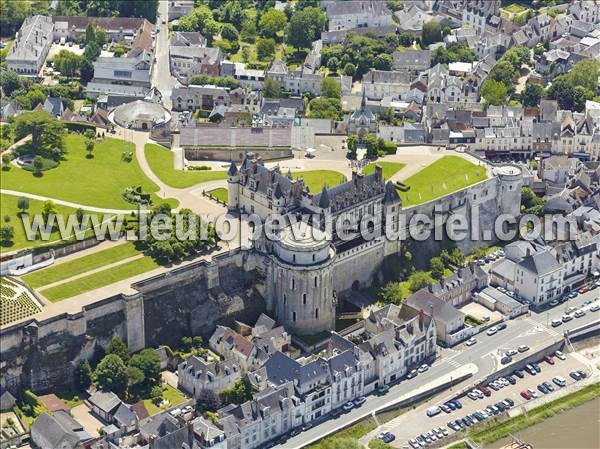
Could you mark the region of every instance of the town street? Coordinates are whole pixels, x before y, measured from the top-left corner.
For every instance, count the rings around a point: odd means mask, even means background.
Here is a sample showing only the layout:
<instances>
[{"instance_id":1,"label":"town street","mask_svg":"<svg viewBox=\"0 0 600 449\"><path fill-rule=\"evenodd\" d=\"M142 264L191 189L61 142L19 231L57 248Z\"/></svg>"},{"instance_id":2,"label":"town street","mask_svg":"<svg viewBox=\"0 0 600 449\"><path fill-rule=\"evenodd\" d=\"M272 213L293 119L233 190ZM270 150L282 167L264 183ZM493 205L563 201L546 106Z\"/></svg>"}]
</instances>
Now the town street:
<instances>
[{"instance_id":1,"label":"town street","mask_svg":"<svg viewBox=\"0 0 600 449\"><path fill-rule=\"evenodd\" d=\"M585 300L600 300L600 289L596 289L540 314L532 313L507 322L507 328L490 337L484 333L476 336L477 342L474 346L467 347L463 344L451 349L441 349L441 356L428 371L410 380L405 380L394 386L384 396L370 395L362 406L338 417L328 419L275 447L290 449L298 449L338 430L363 417L370 415L390 403L393 398L406 394L423 384L465 364L472 363L478 367L478 372L471 378L452 388L452 390L457 391L491 374L500 367L500 354L519 345L538 346L549 338L558 338L565 330L575 328L599 319L600 312L587 312L583 318L575 319L556 328L545 326L553 319L560 319L567 307L581 307ZM431 399L432 404L449 395L447 391Z\"/></svg>"}]
</instances>

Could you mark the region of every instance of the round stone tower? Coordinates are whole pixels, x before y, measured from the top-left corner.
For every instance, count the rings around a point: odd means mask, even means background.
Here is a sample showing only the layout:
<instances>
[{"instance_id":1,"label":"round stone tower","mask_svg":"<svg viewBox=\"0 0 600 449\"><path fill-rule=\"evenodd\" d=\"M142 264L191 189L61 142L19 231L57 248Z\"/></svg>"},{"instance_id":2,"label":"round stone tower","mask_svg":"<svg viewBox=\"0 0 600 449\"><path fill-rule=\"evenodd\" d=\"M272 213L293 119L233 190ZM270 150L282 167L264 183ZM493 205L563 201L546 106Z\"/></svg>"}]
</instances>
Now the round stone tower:
<instances>
[{"instance_id":1,"label":"round stone tower","mask_svg":"<svg viewBox=\"0 0 600 449\"><path fill-rule=\"evenodd\" d=\"M333 245L324 233L307 225L304 231L296 230L296 236L290 226L281 232L279 241L274 244L272 259L271 295L270 302L276 320L294 333L307 335L334 329L336 304L332 281L333 263L336 254Z\"/></svg>"},{"instance_id":2,"label":"round stone tower","mask_svg":"<svg viewBox=\"0 0 600 449\"><path fill-rule=\"evenodd\" d=\"M237 209L239 206L239 193L240 183L239 185L240 174L234 161L232 161L230 167L228 171L228 210L232 211Z\"/></svg>"},{"instance_id":3,"label":"round stone tower","mask_svg":"<svg viewBox=\"0 0 600 449\"><path fill-rule=\"evenodd\" d=\"M493 168L493 174L498 177L499 181L498 194L498 203L501 214L509 214L516 217L520 216L521 194L521 190L523 186L523 176L522 169L514 165L505 165Z\"/></svg>"}]
</instances>

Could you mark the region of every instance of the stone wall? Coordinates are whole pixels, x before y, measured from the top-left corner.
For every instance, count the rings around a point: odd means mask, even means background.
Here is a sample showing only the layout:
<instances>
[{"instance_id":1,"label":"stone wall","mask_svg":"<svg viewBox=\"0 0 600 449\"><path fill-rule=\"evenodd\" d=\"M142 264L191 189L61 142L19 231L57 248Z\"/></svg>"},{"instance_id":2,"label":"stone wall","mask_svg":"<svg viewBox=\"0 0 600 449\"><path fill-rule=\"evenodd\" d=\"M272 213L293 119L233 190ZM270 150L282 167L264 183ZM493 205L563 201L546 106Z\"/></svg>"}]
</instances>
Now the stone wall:
<instances>
[{"instance_id":1,"label":"stone wall","mask_svg":"<svg viewBox=\"0 0 600 449\"><path fill-rule=\"evenodd\" d=\"M177 345L184 335L201 335L208 340L217 324L232 324L237 319L252 323L264 309L264 301L252 286L253 268L248 269L243 265L248 256L240 251L215 257L211 262L201 261L131 285L138 292L132 295L117 295L83 307L81 311L73 314L66 313L43 320L32 319L0 330L0 375L1 383L15 393L26 388L41 393L71 384L73 370L80 360L92 358L98 347L105 347L114 336L118 336L124 340L132 351L161 344Z\"/></svg>"}]
</instances>

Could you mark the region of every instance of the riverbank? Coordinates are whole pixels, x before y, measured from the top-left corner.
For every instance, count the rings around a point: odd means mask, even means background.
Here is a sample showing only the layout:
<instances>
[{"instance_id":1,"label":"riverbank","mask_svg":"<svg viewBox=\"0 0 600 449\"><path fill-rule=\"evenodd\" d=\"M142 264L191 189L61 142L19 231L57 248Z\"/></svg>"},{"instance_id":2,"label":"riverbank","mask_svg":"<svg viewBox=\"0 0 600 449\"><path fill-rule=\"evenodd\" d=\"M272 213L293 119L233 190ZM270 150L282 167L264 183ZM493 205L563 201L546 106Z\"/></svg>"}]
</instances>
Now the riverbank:
<instances>
[{"instance_id":1,"label":"riverbank","mask_svg":"<svg viewBox=\"0 0 600 449\"><path fill-rule=\"evenodd\" d=\"M468 439L474 442L482 444L489 444L529 427L540 423L547 419L567 410L571 409L594 399L600 397L600 383L595 383L553 401L532 409L525 414L510 418L497 421L477 427L470 431L468 435Z\"/></svg>"}]
</instances>

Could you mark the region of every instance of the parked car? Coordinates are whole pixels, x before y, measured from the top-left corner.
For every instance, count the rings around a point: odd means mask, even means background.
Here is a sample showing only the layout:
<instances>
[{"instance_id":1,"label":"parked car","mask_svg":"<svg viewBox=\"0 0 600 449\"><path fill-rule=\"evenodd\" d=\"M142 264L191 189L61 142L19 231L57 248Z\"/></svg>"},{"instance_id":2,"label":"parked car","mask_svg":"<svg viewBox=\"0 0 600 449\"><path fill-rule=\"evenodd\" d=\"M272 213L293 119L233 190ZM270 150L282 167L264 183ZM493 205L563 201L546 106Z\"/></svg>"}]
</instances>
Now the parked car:
<instances>
[{"instance_id":1,"label":"parked car","mask_svg":"<svg viewBox=\"0 0 600 449\"><path fill-rule=\"evenodd\" d=\"M536 391L530 388L527 389L527 390L531 395L534 398L538 398L539 396Z\"/></svg>"},{"instance_id":2,"label":"parked car","mask_svg":"<svg viewBox=\"0 0 600 449\"><path fill-rule=\"evenodd\" d=\"M348 411L355 407L353 402L346 402L342 407L342 408L344 411Z\"/></svg>"},{"instance_id":3,"label":"parked car","mask_svg":"<svg viewBox=\"0 0 600 449\"><path fill-rule=\"evenodd\" d=\"M466 341L465 345L467 346L471 346L477 343L477 340L474 338L470 338L470 339Z\"/></svg>"},{"instance_id":4,"label":"parked car","mask_svg":"<svg viewBox=\"0 0 600 449\"><path fill-rule=\"evenodd\" d=\"M443 404L439 406L442 411L448 414L452 412L452 410L448 405L444 404Z\"/></svg>"},{"instance_id":5,"label":"parked car","mask_svg":"<svg viewBox=\"0 0 600 449\"><path fill-rule=\"evenodd\" d=\"M574 312L575 319L576 318L580 318L586 315L586 314L585 310L581 309L580 309Z\"/></svg>"},{"instance_id":6,"label":"parked car","mask_svg":"<svg viewBox=\"0 0 600 449\"><path fill-rule=\"evenodd\" d=\"M508 398L507 398L503 401L506 401L511 407L514 406L514 401L512 399Z\"/></svg>"},{"instance_id":7,"label":"parked car","mask_svg":"<svg viewBox=\"0 0 600 449\"><path fill-rule=\"evenodd\" d=\"M563 323L565 323L571 321L573 318L573 316L567 313L563 315L561 319Z\"/></svg>"},{"instance_id":8,"label":"parked car","mask_svg":"<svg viewBox=\"0 0 600 449\"><path fill-rule=\"evenodd\" d=\"M573 371L568 375L576 381L578 381L582 379L578 371Z\"/></svg>"},{"instance_id":9,"label":"parked car","mask_svg":"<svg viewBox=\"0 0 600 449\"><path fill-rule=\"evenodd\" d=\"M489 388L488 388L484 385L479 385L478 388L482 391L484 395L489 397L491 394L491 392Z\"/></svg>"},{"instance_id":10,"label":"parked car","mask_svg":"<svg viewBox=\"0 0 600 449\"><path fill-rule=\"evenodd\" d=\"M554 307L558 305L560 302L558 300L554 300L549 303L550 308L551 307Z\"/></svg>"},{"instance_id":11,"label":"parked car","mask_svg":"<svg viewBox=\"0 0 600 449\"><path fill-rule=\"evenodd\" d=\"M380 437L381 440L385 443L389 443L395 440L395 435L390 432L384 432Z\"/></svg>"},{"instance_id":12,"label":"parked car","mask_svg":"<svg viewBox=\"0 0 600 449\"><path fill-rule=\"evenodd\" d=\"M566 386L566 379L565 379L561 376L555 376L552 380L557 386L562 387Z\"/></svg>"},{"instance_id":13,"label":"parked car","mask_svg":"<svg viewBox=\"0 0 600 449\"><path fill-rule=\"evenodd\" d=\"M406 376L407 379L411 379L417 376L418 375L418 371L415 369L414 369L410 371Z\"/></svg>"},{"instance_id":14,"label":"parked car","mask_svg":"<svg viewBox=\"0 0 600 449\"><path fill-rule=\"evenodd\" d=\"M554 387L549 382L545 381L542 383L550 392L554 391Z\"/></svg>"},{"instance_id":15,"label":"parked car","mask_svg":"<svg viewBox=\"0 0 600 449\"><path fill-rule=\"evenodd\" d=\"M452 401L450 401L445 404L445 405L451 409L453 411L457 409L456 404Z\"/></svg>"},{"instance_id":16,"label":"parked car","mask_svg":"<svg viewBox=\"0 0 600 449\"><path fill-rule=\"evenodd\" d=\"M537 373L537 372L531 364L527 364L525 367L525 370L531 375L536 375Z\"/></svg>"},{"instance_id":17,"label":"parked car","mask_svg":"<svg viewBox=\"0 0 600 449\"><path fill-rule=\"evenodd\" d=\"M513 373L515 376L521 379L522 379L526 376L524 376L524 371L521 369L516 369L518 370L514 370Z\"/></svg>"},{"instance_id":18,"label":"parked car","mask_svg":"<svg viewBox=\"0 0 600 449\"><path fill-rule=\"evenodd\" d=\"M600 304L595 304L591 306L590 309L591 312L595 312L599 310L600 310Z\"/></svg>"},{"instance_id":19,"label":"parked car","mask_svg":"<svg viewBox=\"0 0 600 449\"><path fill-rule=\"evenodd\" d=\"M509 349L511 350L506 351L504 355L510 357L511 357L518 354L518 351L514 349Z\"/></svg>"},{"instance_id":20,"label":"parked car","mask_svg":"<svg viewBox=\"0 0 600 449\"><path fill-rule=\"evenodd\" d=\"M508 356L505 356L501 358L501 363L504 364L508 364L512 362L512 357Z\"/></svg>"},{"instance_id":21,"label":"parked car","mask_svg":"<svg viewBox=\"0 0 600 449\"><path fill-rule=\"evenodd\" d=\"M537 387L539 391L543 393L544 394L548 394L549 392L549 391L544 384L539 384Z\"/></svg>"},{"instance_id":22,"label":"parked car","mask_svg":"<svg viewBox=\"0 0 600 449\"><path fill-rule=\"evenodd\" d=\"M418 372L421 373L426 372L429 368L430 367L426 364L422 364L418 369Z\"/></svg>"},{"instance_id":23,"label":"parked car","mask_svg":"<svg viewBox=\"0 0 600 449\"><path fill-rule=\"evenodd\" d=\"M432 417L437 415L441 412L441 408L437 406L432 406L427 409L426 413L428 417Z\"/></svg>"},{"instance_id":24,"label":"parked car","mask_svg":"<svg viewBox=\"0 0 600 449\"><path fill-rule=\"evenodd\" d=\"M540 373L541 372L541 368L540 367L538 364L539 363L532 362L531 365L537 373Z\"/></svg>"},{"instance_id":25,"label":"parked car","mask_svg":"<svg viewBox=\"0 0 600 449\"><path fill-rule=\"evenodd\" d=\"M366 402L366 398L363 396L357 397L354 401L355 406L359 406Z\"/></svg>"},{"instance_id":26,"label":"parked car","mask_svg":"<svg viewBox=\"0 0 600 449\"><path fill-rule=\"evenodd\" d=\"M493 326L487 330L486 334L489 336L495 335L498 331L497 327Z\"/></svg>"},{"instance_id":27,"label":"parked car","mask_svg":"<svg viewBox=\"0 0 600 449\"><path fill-rule=\"evenodd\" d=\"M553 327L557 327L561 325L562 325L563 322L562 321L557 319L553 319L551 322L551 326Z\"/></svg>"},{"instance_id":28,"label":"parked car","mask_svg":"<svg viewBox=\"0 0 600 449\"><path fill-rule=\"evenodd\" d=\"M512 375L511 377L510 375L506 377L507 381L512 385L515 385L516 384L516 380Z\"/></svg>"},{"instance_id":29,"label":"parked car","mask_svg":"<svg viewBox=\"0 0 600 449\"><path fill-rule=\"evenodd\" d=\"M497 330L499 331L503 330L507 328L507 324L505 323L499 323L497 326Z\"/></svg>"},{"instance_id":30,"label":"parked car","mask_svg":"<svg viewBox=\"0 0 600 449\"><path fill-rule=\"evenodd\" d=\"M562 351L558 350L556 351L555 352L555 356L561 360L566 360L566 356L565 355Z\"/></svg>"},{"instance_id":31,"label":"parked car","mask_svg":"<svg viewBox=\"0 0 600 449\"><path fill-rule=\"evenodd\" d=\"M379 387L378 387L377 391L379 394L383 394L387 393L390 389L391 388L387 385L383 385Z\"/></svg>"},{"instance_id":32,"label":"parked car","mask_svg":"<svg viewBox=\"0 0 600 449\"><path fill-rule=\"evenodd\" d=\"M543 360L547 363L551 365L553 365L556 363L550 355L545 355L547 356L544 356Z\"/></svg>"},{"instance_id":33,"label":"parked car","mask_svg":"<svg viewBox=\"0 0 600 449\"><path fill-rule=\"evenodd\" d=\"M522 353L528 351L530 349L529 346L525 345L519 345L517 349L519 353Z\"/></svg>"}]
</instances>

